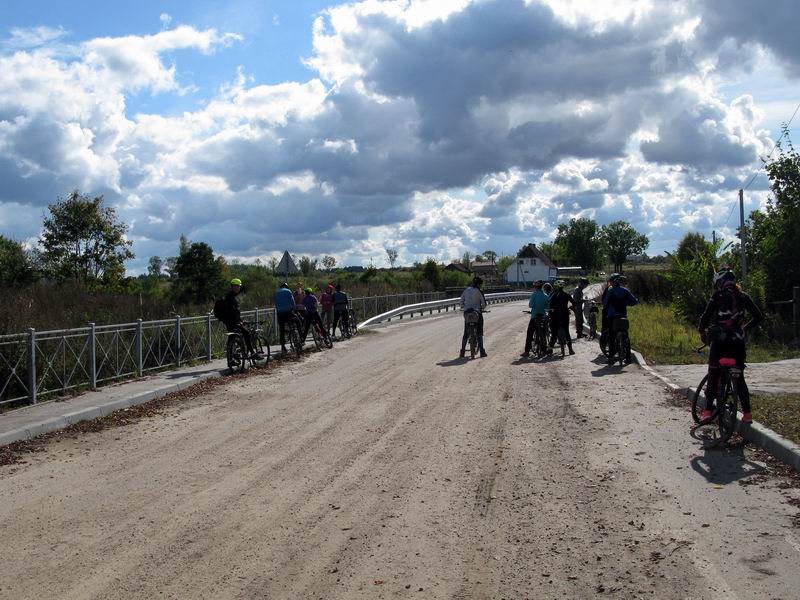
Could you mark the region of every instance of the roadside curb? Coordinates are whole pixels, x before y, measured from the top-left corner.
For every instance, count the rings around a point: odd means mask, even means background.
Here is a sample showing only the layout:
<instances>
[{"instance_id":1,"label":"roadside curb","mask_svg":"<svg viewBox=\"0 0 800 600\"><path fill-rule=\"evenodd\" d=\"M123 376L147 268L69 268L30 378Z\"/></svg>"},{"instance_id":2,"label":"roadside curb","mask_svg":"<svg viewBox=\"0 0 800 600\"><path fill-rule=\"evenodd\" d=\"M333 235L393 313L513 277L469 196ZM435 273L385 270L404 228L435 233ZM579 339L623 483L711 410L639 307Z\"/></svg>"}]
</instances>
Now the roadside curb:
<instances>
[{"instance_id":1,"label":"roadside curb","mask_svg":"<svg viewBox=\"0 0 800 600\"><path fill-rule=\"evenodd\" d=\"M759 423L754 421L751 425L745 424L738 420L737 432L746 440L760 447L788 465L792 466L796 471L800 472L800 446ZM689 399L695 394L695 388L678 386L647 364L643 356L638 352L632 350L632 354L641 368L664 383L672 390L680 393ZM741 412L738 417L741 419Z\"/></svg>"},{"instance_id":2,"label":"roadside curb","mask_svg":"<svg viewBox=\"0 0 800 600\"><path fill-rule=\"evenodd\" d=\"M170 393L182 390L207 379L221 376L219 372L211 372L198 374L183 381L159 387L155 389L119 399L108 403L88 407L40 422L30 426L13 430L0 434L0 446L31 439L40 435L63 429L76 423L102 417L122 409L143 404L153 399L162 397Z\"/></svg>"}]
</instances>

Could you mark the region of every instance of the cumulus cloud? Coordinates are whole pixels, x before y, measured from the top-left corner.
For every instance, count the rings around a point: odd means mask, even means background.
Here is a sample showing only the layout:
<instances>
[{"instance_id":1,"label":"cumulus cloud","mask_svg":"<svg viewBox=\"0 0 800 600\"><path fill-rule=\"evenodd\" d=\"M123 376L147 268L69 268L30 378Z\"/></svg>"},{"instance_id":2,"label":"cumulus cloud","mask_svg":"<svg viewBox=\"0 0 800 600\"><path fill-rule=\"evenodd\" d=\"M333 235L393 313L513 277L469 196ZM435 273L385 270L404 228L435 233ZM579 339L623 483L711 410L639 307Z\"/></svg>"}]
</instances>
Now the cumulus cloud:
<instances>
[{"instance_id":1,"label":"cumulus cloud","mask_svg":"<svg viewBox=\"0 0 800 600\"><path fill-rule=\"evenodd\" d=\"M169 29L172 17L161 15L162 31L149 35L91 39L54 53L47 45L64 37L62 30L19 30L2 44L16 51L0 54L0 173L7 184L0 192L2 206L30 206L32 211L77 187L89 193L105 192L129 222L141 264L184 233L232 256L264 256L287 247L296 252L336 254L340 259L365 260L388 242L402 247L401 261L435 256L444 260L486 243L502 253L551 237L559 222L581 214L606 222L622 218L664 243L680 236L680 228L715 226L715 210L747 176L769 143L761 109L749 94L725 101L716 86L744 45L765 48L790 67L797 59L796 38L768 41L761 27L710 11L712 3L695 0L674 3L493 0L369 0L324 10L313 26L309 79L268 85L255 81L244 64L220 90L203 90L205 102L180 114L128 114L125 99L132 93L181 94L187 91L172 53L181 49L208 55L242 39L236 34L182 25ZM5 210L3 228L13 227L11 211Z\"/></svg>"}]
</instances>

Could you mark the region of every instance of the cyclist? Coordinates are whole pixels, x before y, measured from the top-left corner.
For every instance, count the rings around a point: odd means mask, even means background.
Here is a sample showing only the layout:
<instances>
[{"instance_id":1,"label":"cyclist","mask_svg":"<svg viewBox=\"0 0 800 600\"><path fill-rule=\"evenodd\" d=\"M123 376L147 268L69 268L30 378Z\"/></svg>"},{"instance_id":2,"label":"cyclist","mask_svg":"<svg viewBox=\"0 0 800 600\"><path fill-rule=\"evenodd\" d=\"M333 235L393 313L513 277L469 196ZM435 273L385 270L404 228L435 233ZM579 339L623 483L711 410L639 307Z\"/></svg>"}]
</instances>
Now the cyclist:
<instances>
[{"instance_id":1,"label":"cyclist","mask_svg":"<svg viewBox=\"0 0 800 600\"><path fill-rule=\"evenodd\" d=\"M304 290L302 284L298 284L293 295L295 302L297 315L301 323L305 321L305 316L306 308L303 302L304 294Z\"/></svg>"},{"instance_id":2,"label":"cyclist","mask_svg":"<svg viewBox=\"0 0 800 600\"><path fill-rule=\"evenodd\" d=\"M285 342L285 334L286 326L295 316L296 304L288 283L283 282L274 295L274 301L279 327L279 331L281 350L283 353L287 353Z\"/></svg>"},{"instance_id":3,"label":"cyclist","mask_svg":"<svg viewBox=\"0 0 800 600\"><path fill-rule=\"evenodd\" d=\"M596 302L593 299L590 303L590 306L588 314L588 321L590 329L589 339L593 340L596 338L597 330L597 317L599 313L599 309Z\"/></svg>"},{"instance_id":4,"label":"cyclist","mask_svg":"<svg viewBox=\"0 0 800 600\"><path fill-rule=\"evenodd\" d=\"M759 324L763 319L763 314L748 294L744 293L736 282L734 271L729 267L722 267L714 276L713 280L715 289L700 320L699 329L703 343L710 343L708 379L706 390L706 407L701 418L708 420L711 416L718 391L720 374L719 358L735 358L737 368L744 370L746 354L746 332ZM743 422L752 422L752 417L749 392L742 372L739 382L739 396L742 406ZM749 322L744 323L745 311L749 313L751 318Z\"/></svg>"},{"instance_id":5,"label":"cyclist","mask_svg":"<svg viewBox=\"0 0 800 600\"><path fill-rule=\"evenodd\" d=\"M316 297L313 293L313 289L309 287L304 289L304 296L302 302L305 308L305 318L304 327L302 335L302 340L307 337L309 329L314 323L318 324L323 333L323 337L327 342L328 334L324 327L320 316L318 312L318 301Z\"/></svg>"},{"instance_id":6,"label":"cyclist","mask_svg":"<svg viewBox=\"0 0 800 600\"><path fill-rule=\"evenodd\" d=\"M581 278L578 285L573 292L572 297L576 305L575 316L576 339L586 337L583 331L584 315L584 289L590 284L587 278Z\"/></svg>"},{"instance_id":7,"label":"cyclist","mask_svg":"<svg viewBox=\"0 0 800 600\"><path fill-rule=\"evenodd\" d=\"M334 311L333 330L334 338L337 325L341 318L343 329L340 329L343 333L345 337L349 338L349 318L348 311L349 299L346 293L343 292L341 284L337 284L335 287L335 292L333 295L333 305Z\"/></svg>"},{"instance_id":8,"label":"cyclist","mask_svg":"<svg viewBox=\"0 0 800 600\"><path fill-rule=\"evenodd\" d=\"M557 280L553 286L554 290L550 298L550 306L552 310L551 331L551 336L549 347L552 349L555 345L559 330L562 329L566 340L570 356L575 354L569 332L569 314L570 308L576 312L576 305L572 297L564 291L565 282L562 280Z\"/></svg>"},{"instance_id":9,"label":"cyclist","mask_svg":"<svg viewBox=\"0 0 800 600\"><path fill-rule=\"evenodd\" d=\"M599 343L602 349L606 350L608 343L609 321L605 301L609 291L611 288L611 284L612 280L619 276L617 273L612 273L608 278L605 286L601 294L601 302L602 306L601 313L601 331Z\"/></svg>"},{"instance_id":10,"label":"cyclist","mask_svg":"<svg viewBox=\"0 0 800 600\"><path fill-rule=\"evenodd\" d=\"M603 297L603 302L607 317L604 321L603 325L608 336L608 354L609 364L613 364L614 358L616 351L616 335L613 334L613 324L616 319L627 318L627 307L638 304L638 299L626 288L621 285L623 277L618 274L612 274L611 281L611 285L607 290ZM631 363L630 346L628 346L627 355L625 358L626 362Z\"/></svg>"},{"instance_id":11,"label":"cyclist","mask_svg":"<svg viewBox=\"0 0 800 600\"><path fill-rule=\"evenodd\" d=\"M469 312L473 311L477 311L479 315L479 320L477 325L478 343L481 358L487 356L483 343L484 321L482 311L487 305L485 298L480 288L484 281L479 277L475 277L472 282L472 285L466 288L462 294L460 300L460 305L463 310L465 315ZM466 345L468 338L468 331L466 321L465 321L460 354L460 358L465 358L465 353Z\"/></svg>"},{"instance_id":12,"label":"cyclist","mask_svg":"<svg viewBox=\"0 0 800 600\"><path fill-rule=\"evenodd\" d=\"M250 358L257 360L264 360L264 355L254 350L252 339L253 334L241 318L240 305L238 296L241 292L242 286L242 281L238 278L233 278L230 283L230 289L224 298L225 310L225 317L224 324L228 332L236 332L241 334L244 339Z\"/></svg>"},{"instance_id":13,"label":"cyclist","mask_svg":"<svg viewBox=\"0 0 800 600\"><path fill-rule=\"evenodd\" d=\"M543 290L543 282L540 280L533 283L534 290L529 300L529 306L531 310L531 318L529 322L527 330L524 350L521 356L529 357L532 346L533 335L536 329L544 326L543 320L546 316L550 304L550 300ZM546 331L541 333L546 336Z\"/></svg>"},{"instance_id":14,"label":"cyclist","mask_svg":"<svg viewBox=\"0 0 800 600\"><path fill-rule=\"evenodd\" d=\"M321 295L320 302L322 306L322 318L324 325L324 329L331 335L333 335L332 327L334 314L333 295L334 289L333 285L329 283L326 288L325 292Z\"/></svg>"}]
</instances>

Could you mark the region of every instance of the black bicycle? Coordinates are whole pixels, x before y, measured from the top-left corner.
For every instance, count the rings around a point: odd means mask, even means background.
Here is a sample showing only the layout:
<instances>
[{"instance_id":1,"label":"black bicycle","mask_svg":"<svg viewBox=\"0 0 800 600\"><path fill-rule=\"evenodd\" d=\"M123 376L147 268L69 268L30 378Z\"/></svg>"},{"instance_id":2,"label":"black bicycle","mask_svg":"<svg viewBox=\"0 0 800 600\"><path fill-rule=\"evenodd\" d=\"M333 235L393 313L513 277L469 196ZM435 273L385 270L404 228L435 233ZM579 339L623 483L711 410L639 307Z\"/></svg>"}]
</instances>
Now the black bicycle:
<instances>
[{"instance_id":1,"label":"black bicycle","mask_svg":"<svg viewBox=\"0 0 800 600\"><path fill-rule=\"evenodd\" d=\"M233 331L227 333L226 351L227 365L232 373L240 373L246 371L249 366L267 365L271 357L269 342L262 328L248 323L246 331L250 333L250 341L255 352L264 358L259 359L249 354L243 331Z\"/></svg>"},{"instance_id":2,"label":"black bicycle","mask_svg":"<svg viewBox=\"0 0 800 600\"><path fill-rule=\"evenodd\" d=\"M704 376L694 393L692 400L692 418L699 425L716 424L719 434L718 443L723 444L730 439L737 428L738 418L739 390L739 382L742 375L742 369L738 368L734 358L719 358L720 377L716 401L711 415L705 419L701 418L706 406L708 373ZM699 353L705 346L698 349Z\"/></svg>"},{"instance_id":3,"label":"black bicycle","mask_svg":"<svg viewBox=\"0 0 800 600\"><path fill-rule=\"evenodd\" d=\"M348 322L349 334L351 337L358 334L358 324L355 311L352 307L348 307Z\"/></svg>"},{"instance_id":4,"label":"black bicycle","mask_svg":"<svg viewBox=\"0 0 800 600\"><path fill-rule=\"evenodd\" d=\"M293 352L299 357L303 351L304 341L302 337L303 323L303 319L295 312L292 319L290 319L287 323L289 341Z\"/></svg>"},{"instance_id":5,"label":"black bicycle","mask_svg":"<svg viewBox=\"0 0 800 600\"><path fill-rule=\"evenodd\" d=\"M480 319L480 314L477 310L469 309L464 312L464 319L470 351L471 360L475 358L478 348L478 326Z\"/></svg>"},{"instance_id":6,"label":"black bicycle","mask_svg":"<svg viewBox=\"0 0 800 600\"><path fill-rule=\"evenodd\" d=\"M537 358L542 358L548 355L548 333L550 329L549 318L547 314L532 317L534 320L534 336L532 342L532 348ZM530 314L531 310L523 310L524 313Z\"/></svg>"},{"instance_id":7,"label":"black bicycle","mask_svg":"<svg viewBox=\"0 0 800 600\"><path fill-rule=\"evenodd\" d=\"M630 353L629 322L626 317L618 317L613 319L612 323L612 330L610 334L615 336L616 344L616 350L620 365L629 362L627 358ZM608 354L610 364L614 363L616 359L614 355Z\"/></svg>"},{"instance_id":8,"label":"black bicycle","mask_svg":"<svg viewBox=\"0 0 800 600\"><path fill-rule=\"evenodd\" d=\"M329 349L333 347L332 336L327 335L327 334L315 319L311 324L310 331L317 350L321 350L324 347Z\"/></svg>"}]
</instances>

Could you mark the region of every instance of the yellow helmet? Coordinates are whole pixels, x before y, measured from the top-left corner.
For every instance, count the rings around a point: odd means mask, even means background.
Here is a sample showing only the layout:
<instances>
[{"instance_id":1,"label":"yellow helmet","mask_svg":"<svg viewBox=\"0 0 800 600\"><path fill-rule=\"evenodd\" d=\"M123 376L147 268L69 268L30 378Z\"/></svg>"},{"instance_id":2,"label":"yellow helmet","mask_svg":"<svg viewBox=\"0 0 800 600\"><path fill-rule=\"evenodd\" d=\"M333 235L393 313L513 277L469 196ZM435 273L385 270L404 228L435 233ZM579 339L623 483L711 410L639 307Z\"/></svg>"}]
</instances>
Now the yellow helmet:
<instances>
[{"instance_id":1,"label":"yellow helmet","mask_svg":"<svg viewBox=\"0 0 800 600\"><path fill-rule=\"evenodd\" d=\"M230 283L233 286L240 286L243 284L242 283L241 279L237 278L233 278Z\"/></svg>"}]
</instances>

